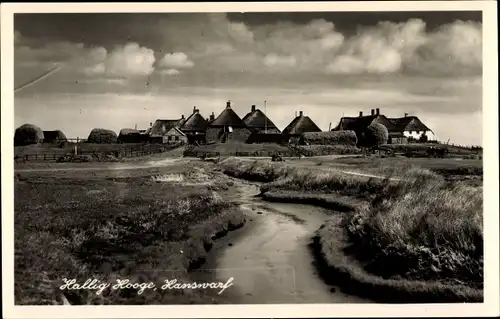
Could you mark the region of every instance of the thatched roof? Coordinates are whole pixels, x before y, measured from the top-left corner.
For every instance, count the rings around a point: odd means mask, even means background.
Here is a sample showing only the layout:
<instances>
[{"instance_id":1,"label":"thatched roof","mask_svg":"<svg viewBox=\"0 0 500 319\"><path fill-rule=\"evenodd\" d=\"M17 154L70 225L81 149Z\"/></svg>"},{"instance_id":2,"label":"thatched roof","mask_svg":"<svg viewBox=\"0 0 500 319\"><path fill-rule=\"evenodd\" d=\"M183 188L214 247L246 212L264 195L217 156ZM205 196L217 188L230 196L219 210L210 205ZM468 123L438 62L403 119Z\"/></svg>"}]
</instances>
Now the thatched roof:
<instances>
[{"instance_id":1,"label":"thatched roof","mask_svg":"<svg viewBox=\"0 0 500 319\"><path fill-rule=\"evenodd\" d=\"M244 123L250 128L269 129L275 129L279 131L279 130L276 126L260 109L255 109L252 105L252 111L247 114L243 119Z\"/></svg>"},{"instance_id":2,"label":"thatched roof","mask_svg":"<svg viewBox=\"0 0 500 319\"><path fill-rule=\"evenodd\" d=\"M400 132L409 131L432 131L426 125L422 123L418 117L414 116L405 116L407 117L397 118L391 118L389 119L397 128Z\"/></svg>"},{"instance_id":3,"label":"thatched roof","mask_svg":"<svg viewBox=\"0 0 500 319\"><path fill-rule=\"evenodd\" d=\"M242 120L235 112L231 109L230 102L228 102L225 109L223 110L215 120L210 123L210 126L215 127L219 126L246 127L245 123Z\"/></svg>"},{"instance_id":4,"label":"thatched roof","mask_svg":"<svg viewBox=\"0 0 500 319\"><path fill-rule=\"evenodd\" d=\"M107 129L99 128L94 128L90 133L87 139L88 144L89 143L116 143L117 141L117 136L115 132L111 130Z\"/></svg>"},{"instance_id":5,"label":"thatched roof","mask_svg":"<svg viewBox=\"0 0 500 319\"><path fill-rule=\"evenodd\" d=\"M290 135L299 135L306 132L321 132L321 130L308 116L304 116L301 111L301 114L294 119L283 131L283 134Z\"/></svg>"},{"instance_id":6,"label":"thatched roof","mask_svg":"<svg viewBox=\"0 0 500 319\"><path fill-rule=\"evenodd\" d=\"M173 133L175 132L182 136L186 136L186 134L177 127L174 126L174 127L167 132L167 134L169 133Z\"/></svg>"},{"instance_id":7,"label":"thatched roof","mask_svg":"<svg viewBox=\"0 0 500 319\"><path fill-rule=\"evenodd\" d=\"M162 136L166 134L171 128L176 127L177 127L179 123L182 119L169 120L163 119L159 119L154 122L154 123L149 132L150 137L151 136Z\"/></svg>"},{"instance_id":8,"label":"thatched roof","mask_svg":"<svg viewBox=\"0 0 500 319\"><path fill-rule=\"evenodd\" d=\"M137 135L141 134L137 129L127 128L123 128L122 130L121 128L119 135Z\"/></svg>"},{"instance_id":9,"label":"thatched roof","mask_svg":"<svg viewBox=\"0 0 500 319\"><path fill-rule=\"evenodd\" d=\"M44 138L44 134L42 130L38 126L31 124L25 124L15 129L14 140L14 146L21 146L25 145L36 144L42 142Z\"/></svg>"},{"instance_id":10,"label":"thatched roof","mask_svg":"<svg viewBox=\"0 0 500 319\"><path fill-rule=\"evenodd\" d=\"M383 124L387 128L389 132L399 132L398 128L386 117L383 115L368 115L370 116L347 117L342 117L339 123L332 131L346 130L350 130L354 131L359 134L365 130L370 124L374 123L378 123Z\"/></svg>"},{"instance_id":11,"label":"thatched roof","mask_svg":"<svg viewBox=\"0 0 500 319\"><path fill-rule=\"evenodd\" d=\"M51 131L43 131L44 139L45 142L52 141L66 141L67 139L65 135L62 131L58 130L55 130Z\"/></svg>"},{"instance_id":12,"label":"thatched roof","mask_svg":"<svg viewBox=\"0 0 500 319\"><path fill-rule=\"evenodd\" d=\"M205 131L208 126L208 123L198 111L196 111L196 112L190 115L180 127L180 130L185 132L200 131Z\"/></svg>"}]
</instances>

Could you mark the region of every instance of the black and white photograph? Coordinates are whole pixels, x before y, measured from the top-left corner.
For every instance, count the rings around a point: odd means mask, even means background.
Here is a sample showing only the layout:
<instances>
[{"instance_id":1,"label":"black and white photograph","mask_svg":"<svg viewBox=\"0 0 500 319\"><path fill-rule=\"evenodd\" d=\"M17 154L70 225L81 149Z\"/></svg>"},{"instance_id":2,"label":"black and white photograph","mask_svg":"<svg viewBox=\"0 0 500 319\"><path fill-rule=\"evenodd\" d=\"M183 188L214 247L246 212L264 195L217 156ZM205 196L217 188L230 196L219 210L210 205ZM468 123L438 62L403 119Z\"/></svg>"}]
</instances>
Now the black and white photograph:
<instances>
[{"instance_id":1,"label":"black and white photograph","mask_svg":"<svg viewBox=\"0 0 500 319\"><path fill-rule=\"evenodd\" d=\"M299 305L350 304L353 309L364 304L484 304L486 282L495 282L494 276L485 280L486 254L486 213L483 147L498 159L498 144L485 143L486 81L493 81L484 74L485 13L482 9L432 10L392 10L389 0L377 10L337 10L287 10L284 2L277 10L263 10L95 12L15 12L11 18L13 26L10 94L12 113L10 127L2 127L2 162L9 161L12 204L2 213L11 217L12 302L14 306ZM498 109L490 98L489 114L498 118ZM488 212L498 218L498 205ZM498 238L498 222L493 230Z\"/></svg>"}]
</instances>

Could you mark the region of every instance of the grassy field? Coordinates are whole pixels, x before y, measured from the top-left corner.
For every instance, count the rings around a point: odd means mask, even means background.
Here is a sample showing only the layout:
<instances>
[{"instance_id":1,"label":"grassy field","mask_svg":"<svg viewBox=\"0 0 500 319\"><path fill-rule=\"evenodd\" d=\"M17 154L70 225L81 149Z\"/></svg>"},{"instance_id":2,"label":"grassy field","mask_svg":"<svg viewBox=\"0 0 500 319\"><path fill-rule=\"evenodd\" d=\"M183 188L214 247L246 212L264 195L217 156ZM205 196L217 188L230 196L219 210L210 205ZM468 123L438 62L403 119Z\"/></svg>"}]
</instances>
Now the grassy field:
<instances>
[{"instance_id":1,"label":"grassy field","mask_svg":"<svg viewBox=\"0 0 500 319\"><path fill-rule=\"evenodd\" d=\"M337 167L325 165L300 166L300 160L281 163L260 160L256 161L229 158L220 163L226 175L265 182L261 187L262 193L272 192L271 199L281 199L291 202L302 202L313 199L324 203L335 202L334 197L352 197L363 204L355 206L355 212L346 214L342 226L352 246L351 252L364 267L365 271L383 278L402 278L406 280L435 281L445 285L460 285L469 289L483 289L483 261L482 188L449 181L442 175L419 166L393 168L387 169L397 173L398 179L385 179L345 174ZM462 161L438 163L439 159L432 159L434 166L456 169L461 164L471 164ZM322 232L324 247L335 247L336 237L329 238L328 232ZM382 166L392 167L394 163L390 161L384 163L382 158L375 168L383 172ZM308 196L294 194L307 191ZM345 164L353 159L340 159ZM324 254L335 253L326 249Z\"/></svg>"},{"instance_id":2,"label":"grassy field","mask_svg":"<svg viewBox=\"0 0 500 319\"><path fill-rule=\"evenodd\" d=\"M182 164L173 166L139 170L82 172L76 171L46 172L21 172L15 185L15 304L61 304L61 292L58 288L62 283L62 278L75 278L80 284L91 278L113 283L119 278L128 278L132 282L155 282L159 287L164 279L183 281L189 279L189 270L198 267L210 249L215 239L231 230L243 226L244 217L237 207L222 198L232 192L232 184L199 166L195 168ZM73 304L164 304L212 302L212 296L197 289L149 291L139 295L136 289L108 290L99 295L85 290L65 291L65 297Z\"/></svg>"},{"instance_id":3,"label":"grassy field","mask_svg":"<svg viewBox=\"0 0 500 319\"><path fill-rule=\"evenodd\" d=\"M272 143L253 144L239 143L216 143L218 144L202 145L193 147L192 152L201 153L219 153L222 155L229 155L233 154L237 152L247 153L258 153L279 152L283 153L290 152L288 147ZM264 155L267 156L267 154Z\"/></svg>"}]
</instances>

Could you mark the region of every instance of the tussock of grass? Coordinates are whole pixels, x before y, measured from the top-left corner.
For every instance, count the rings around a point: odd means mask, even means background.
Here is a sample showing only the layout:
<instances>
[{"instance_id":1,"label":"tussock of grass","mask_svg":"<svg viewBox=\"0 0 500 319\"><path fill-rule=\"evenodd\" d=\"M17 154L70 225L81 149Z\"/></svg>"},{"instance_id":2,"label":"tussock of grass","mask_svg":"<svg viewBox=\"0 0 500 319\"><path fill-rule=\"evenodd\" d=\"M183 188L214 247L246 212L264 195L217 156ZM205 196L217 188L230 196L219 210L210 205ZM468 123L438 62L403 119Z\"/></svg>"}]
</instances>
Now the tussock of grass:
<instances>
[{"instance_id":1,"label":"tussock of grass","mask_svg":"<svg viewBox=\"0 0 500 319\"><path fill-rule=\"evenodd\" d=\"M333 218L317 231L317 235L314 239L312 246L321 276L329 283L341 285L343 292L357 294L375 301L389 303L420 303L453 302L483 302L483 291L462 285L445 284L435 281L424 281L408 280L400 277L388 279L367 272L358 260L349 255L346 251L353 250L352 244L349 243L344 229L340 226L340 218Z\"/></svg>"},{"instance_id":2,"label":"tussock of grass","mask_svg":"<svg viewBox=\"0 0 500 319\"><path fill-rule=\"evenodd\" d=\"M243 214L233 205L221 199L219 195L206 187L184 187L167 183L142 183L140 178L117 182L103 179L94 181L53 179L48 176L36 183L15 183L15 304L62 304L60 287L63 278L75 278L82 284L89 278L114 283L117 278L127 278L134 282L155 282L158 288L164 279L183 281L189 281L189 270L200 266L215 239L231 230L242 226L244 222ZM148 291L139 296L135 290L107 290L101 295L96 295L94 291L64 291L66 298L73 304L159 304L199 302L211 302L201 291L182 290ZM96 197L95 190L104 190Z\"/></svg>"},{"instance_id":3,"label":"tussock of grass","mask_svg":"<svg viewBox=\"0 0 500 319\"><path fill-rule=\"evenodd\" d=\"M482 190L464 185L450 185L431 178L424 179L414 184L407 183L396 186L388 186L370 205L360 209L357 213L350 217L347 228L351 241L357 245L359 258L370 261L367 267L371 272L387 277L398 275L408 279L439 280L448 281L457 279L465 284L482 289L483 281L483 261Z\"/></svg>"}]
</instances>

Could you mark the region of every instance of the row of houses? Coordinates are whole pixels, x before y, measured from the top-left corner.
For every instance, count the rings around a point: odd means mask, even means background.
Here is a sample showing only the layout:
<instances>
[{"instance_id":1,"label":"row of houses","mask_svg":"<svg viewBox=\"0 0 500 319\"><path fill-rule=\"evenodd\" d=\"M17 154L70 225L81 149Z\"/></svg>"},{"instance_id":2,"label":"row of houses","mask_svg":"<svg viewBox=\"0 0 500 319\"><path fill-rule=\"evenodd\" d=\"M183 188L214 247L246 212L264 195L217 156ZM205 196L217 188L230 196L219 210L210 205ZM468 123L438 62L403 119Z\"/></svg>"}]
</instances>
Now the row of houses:
<instances>
[{"instance_id":1,"label":"row of houses","mask_svg":"<svg viewBox=\"0 0 500 319\"><path fill-rule=\"evenodd\" d=\"M286 143L306 132L318 132L322 131L309 116L304 115L303 110L281 131L261 110L252 105L250 110L243 118L239 117L231 107L232 102L228 101L224 110L216 118L213 112L207 119L202 116L199 109L195 106L191 115L186 118L182 115L180 119L159 119L150 124L150 128L139 132L143 135L147 136L150 141L160 143L176 143L181 142L195 144L225 143L233 141L251 143ZM359 137L371 123L380 123L387 127L389 134L389 143L399 144L406 143L408 139L419 139L424 135L430 140L434 139L434 133L415 116L406 115L402 118L388 118L377 109L372 109L370 115L364 116L362 111L357 117L342 117L336 127L331 131L348 130L355 131ZM120 132L119 141L121 135L125 138L127 134Z\"/></svg>"},{"instance_id":2,"label":"row of houses","mask_svg":"<svg viewBox=\"0 0 500 319\"><path fill-rule=\"evenodd\" d=\"M242 119L231 107L231 102L228 101L225 108L216 118L213 112L208 118L204 118L195 106L191 115L186 118L182 115L180 119L158 119L154 123L150 123L150 128L146 130L142 130L140 133L147 135L152 142L170 143L176 143L180 142L204 144L233 142L244 142L248 143L271 142L280 143L285 142L292 137L297 137L306 132L321 132L319 128L309 117L304 115L302 111L299 114L282 132L278 128L261 110L252 105L250 111Z\"/></svg>"}]
</instances>

